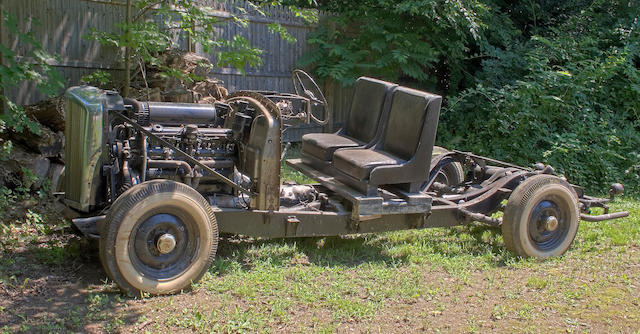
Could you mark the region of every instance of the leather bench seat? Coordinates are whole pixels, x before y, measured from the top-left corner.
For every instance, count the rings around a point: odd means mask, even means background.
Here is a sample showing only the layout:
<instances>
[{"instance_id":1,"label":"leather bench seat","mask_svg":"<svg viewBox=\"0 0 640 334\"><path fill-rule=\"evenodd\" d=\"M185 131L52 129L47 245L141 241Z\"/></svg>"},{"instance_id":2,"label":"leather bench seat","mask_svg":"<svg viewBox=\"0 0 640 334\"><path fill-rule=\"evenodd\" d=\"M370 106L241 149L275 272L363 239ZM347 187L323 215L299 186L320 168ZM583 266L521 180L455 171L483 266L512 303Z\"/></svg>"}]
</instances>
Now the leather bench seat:
<instances>
[{"instance_id":1,"label":"leather bench seat","mask_svg":"<svg viewBox=\"0 0 640 334\"><path fill-rule=\"evenodd\" d=\"M352 138L346 137L331 133L312 133L310 134L305 134L302 143L302 151L305 153L323 161L330 161L334 153L338 148L357 147L365 145L366 143Z\"/></svg>"},{"instance_id":2,"label":"leather bench seat","mask_svg":"<svg viewBox=\"0 0 640 334\"><path fill-rule=\"evenodd\" d=\"M405 163L406 161L386 152L367 149L351 149L347 148L337 151L333 157L333 166L340 171L353 177L361 181L367 179L374 168L380 166L399 165Z\"/></svg>"},{"instance_id":3,"label":"leather bench seat","mask_svg":"<svg viewBox=\"0 0 640 334\"><path fill-rule=\"evenodd\" d=\"M400 189L411 193L418 192L421 186L428 178L431 157L436 135L439 114L442 98L437 95L404 87L396 87L392 93L388 115L383 122L382 135L373 147L345 148L337 150L333 156L333 167L338 179L370 196L376 195L378 187L384 185L393 185Z\"/></svg>"},{"instance_id":4,"label":"leather bench seat","mask_svg":"<svg viewBox=\"0 0 640 334\"><path fill-rule=\"evenodd\" d=\"M334 152L339 149L353 147L364 147L373 145L381 133L381 121L384 117L384 113L388 111L389 98L390 94L397 85L388 82L366 77L361 77L356 81L348 118L345 127L336 133L319 133L305 134L302 138L302 144L301 157L303 162L321 170L328 168L331 163Z\"/></svg>"}]
</instances>

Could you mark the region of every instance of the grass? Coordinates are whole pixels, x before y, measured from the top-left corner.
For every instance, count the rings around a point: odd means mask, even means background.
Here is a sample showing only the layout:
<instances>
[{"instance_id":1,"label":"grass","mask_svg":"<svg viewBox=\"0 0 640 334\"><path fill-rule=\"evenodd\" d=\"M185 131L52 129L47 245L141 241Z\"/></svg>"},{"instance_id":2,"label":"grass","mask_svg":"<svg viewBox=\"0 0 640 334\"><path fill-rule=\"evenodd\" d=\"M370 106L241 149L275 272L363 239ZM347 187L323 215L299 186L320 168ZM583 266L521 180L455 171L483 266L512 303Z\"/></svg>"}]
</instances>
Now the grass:
<instances>
[{"instance_id":1,"label":"grass","mask_svg":"<svg viewBox=\"0 0 640 334\"><path fill-rule=\"evenodd\" d=\"M300 156L301 149L301 145L291 145L287 150L285 155L285 159L281 161L281 179L288 181L293 181L299 184L305 184L314 183L314 181L298 171L293 169L286 164L285 160L292 158L296 158Z\"/></svg>"},{"instance_id":2,"label":"grass","mask_svg":"<svg viewBox=\"0 0 640 334\"><path fill-rule=\"evenodd\" d=\"M114 285L106 281L94 259L80 263L89 269L79 269L78 280L86 282L76 289L74 281L62 286L81 296L77 298L45 292L43 303L50 305L69 304L56 311L35 311L36 306L17 306L0 293L0 332L31 331L60 332L71 331L94 332L155 332L242 333L302 332L326 333L341 332L531 332L611 332L638 333L640 327L640 203L627 197L613 205L613 210L630 210L630 217L603 223L582 223L573 246L564 256L544 261L518 258L504 249L500 230L477 225L338 237L263 240L231 236L222 240L215 263L190 292L172 296L127 298L118 294ZM0 287L27 296L40 276L26 277L15 269L35 265L45 268L59 268L62 276L79 256L61 255L78 247L71 243L45 244L47 251L24 254L16 251L0 259ZM285 167L282 174L301 183L308 181ZM37 237L18 236L23 245L37 243ZM32 222L33 234L38 234L40 222Z\"/></svg>"},{"instance_id":3,"label":"grass","mask_svg":"<svg viewBox=\"0 0 640 334\"><path fill-rule=\"evenodd\" d=\"M519 258L504 250L499 230L477 226L421 230L327 238L262 240L233 237L223 241L214 265L190 293L164 297L126 299L115 292L113 283L101 283L86 294L84 301L55 321L50 317L26 317L9 329L55 331L92 329L91 324L97 324L96 331L137 332L141 325L148 332L230 332L234 333L289 332L341 332L351 330L369 332L441 331L450 332L539 332L543 331L592 332L633 332L640 329L640 296L637 283L640 279L640 220L640 204L624 198L613 208L631 210L631 217L608 223L582 223L575 244L565 256L545 261Z\"/></svg>"}]
</instances>

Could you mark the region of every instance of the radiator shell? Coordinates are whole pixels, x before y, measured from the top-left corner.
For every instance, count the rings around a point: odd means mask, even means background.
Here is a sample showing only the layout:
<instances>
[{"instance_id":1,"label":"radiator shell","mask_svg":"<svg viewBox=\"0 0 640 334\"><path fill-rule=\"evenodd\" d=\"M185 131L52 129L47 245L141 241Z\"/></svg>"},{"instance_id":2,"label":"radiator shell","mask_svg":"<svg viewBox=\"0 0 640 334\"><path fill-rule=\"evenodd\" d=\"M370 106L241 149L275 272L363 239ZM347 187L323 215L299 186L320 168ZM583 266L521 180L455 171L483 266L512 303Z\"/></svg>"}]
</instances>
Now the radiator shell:
<instances>
[{"instance_id":1,"label":"radiator shell","mask_svg":"<svg viewBox=\"0 0 640 334\"><path fill-rule=\"evenodd\" d=\"M124 110L122 99L115 92L105 91L91 86L76 86L68 89L65 94L65 166L64 181L65 203L70 207L82 212L90 212L104 198L102 169L103 151L105 143L104 134L108 110Z\"/></svg>"}]
</instances>

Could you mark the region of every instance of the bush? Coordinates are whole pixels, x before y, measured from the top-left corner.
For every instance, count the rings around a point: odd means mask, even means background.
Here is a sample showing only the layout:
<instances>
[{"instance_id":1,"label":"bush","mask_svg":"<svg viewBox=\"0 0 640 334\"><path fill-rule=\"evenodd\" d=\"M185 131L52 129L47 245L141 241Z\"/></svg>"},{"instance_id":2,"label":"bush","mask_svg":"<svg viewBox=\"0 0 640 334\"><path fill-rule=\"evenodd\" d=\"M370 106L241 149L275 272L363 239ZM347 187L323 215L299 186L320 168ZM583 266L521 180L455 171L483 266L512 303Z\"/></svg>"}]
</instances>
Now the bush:
<instances>
[{"instance_id":1,"label":"bush","mask_svg":"<svg viewBox=\"0 0 640 334\"><path fill-rule=\"evenodd\" d=\"M480 27L477 16L484 12L483 7L479 1L468 0L463 3L459 1L373 0L362 1L329 1L321 8L339 15L328 17L315 33L310 34L308 43L316 48L299 60L301 66L314 65L319 76L333 79L347 85L352 84L360 75L368 75L394 81L401 80L409 80L424 86L449 85L438 81L438 76L429 75L438 69L449 74L448 78L462 78L462 64L468 49L469 41L479 38Z\"/></svg>"},{"instance_id":2,"label":"bush","mask_svg":"<svg viewBox=\"0 0 640 334\"><path fill-rule=\"evenodd\" d=\"M623 181L632 193L638 194L639 177L633 167L640 162L640 98L639 39L637 16L638 10L625 4L598 1L557 27L548 30L545 35L534 35L516 51L504 53L495 59L487 60L479 74L476 86L465 90L450 100L441 118L439 142L445 146L450 145L526 165L541 160L556 167L572 181L594 191L602 191L613 181ZM499 63L507 64L519 56L526 60L526 74L520 78L511 76L512 82L499 77L505 71L495 71Z\"/></svg>"},{"instance_id":3,"label":"bush","mask_svg":"<svg viewBox=\"0 0 640 334\"><path fill-rule=\"evenodd\" d=\"M400 82L405 85L434 91L445 96L438 137L438 145L471 151L523 165L530 165L538 161L552 164L572 182L585 186L589 191L603 193L613 181L622 181L631 194L640 195L640 179L637 166L640 162L640 38L639 27L640 7L628 1L585 0L510 2L497 0L423 1L368 1L357 2L322 1L320 7L335 13L309 41L316 48L300 61L316 66L316 74L348 84L361 75L370 75Z\"/></svg>"}]
</instances>

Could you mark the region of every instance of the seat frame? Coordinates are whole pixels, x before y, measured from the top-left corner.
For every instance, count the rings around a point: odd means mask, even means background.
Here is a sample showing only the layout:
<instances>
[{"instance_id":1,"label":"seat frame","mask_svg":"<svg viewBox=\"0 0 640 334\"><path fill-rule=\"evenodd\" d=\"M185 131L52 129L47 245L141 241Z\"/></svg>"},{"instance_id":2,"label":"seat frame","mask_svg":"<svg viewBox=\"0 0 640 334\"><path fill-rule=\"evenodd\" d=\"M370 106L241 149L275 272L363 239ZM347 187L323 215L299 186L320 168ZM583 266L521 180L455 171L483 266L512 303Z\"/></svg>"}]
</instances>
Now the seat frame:
<instances>
[{"instance_id":1,"label":"seat frame","mask_svg":"<svg viewBox=\"0 0 640 334\"><path fill-rule=\"evenodd\" d=\"M420 133L420 137L415 150L411 158L407 160L398 158L406 162L399 164L378 166L373 168L370 173L368 179L360 180L335 168L331 169L332 174L340 181L351 186L369 196L377 196L379 186L387 185L400 191L411 193L419 192L423 184L427 181L429 173L432 153L435 142L442 97L437 95L404 87L396 87L393 92L400 90L422 94L428 100L423 112L426 113ZM387 113L383 113L381 132L377 142L368 147L359 148L382 152L395 156L393 153L388 152L383 149L386 138L386 132L393 102L393 93L389 102ZM356 148L345 148L340 150L358 149Z\"/></svg>"}]
</instances>

